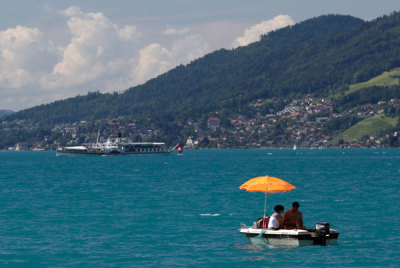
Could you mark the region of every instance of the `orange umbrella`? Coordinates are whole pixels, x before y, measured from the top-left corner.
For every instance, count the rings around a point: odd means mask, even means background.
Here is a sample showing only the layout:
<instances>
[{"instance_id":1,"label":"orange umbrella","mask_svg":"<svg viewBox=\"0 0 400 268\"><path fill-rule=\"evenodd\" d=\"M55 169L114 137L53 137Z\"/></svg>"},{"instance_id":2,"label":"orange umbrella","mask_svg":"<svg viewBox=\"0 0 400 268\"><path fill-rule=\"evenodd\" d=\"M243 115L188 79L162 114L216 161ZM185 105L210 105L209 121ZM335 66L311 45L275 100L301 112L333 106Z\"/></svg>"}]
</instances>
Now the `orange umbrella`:
<instances>
[{"instance_id":1,"label":"orange umbrella","mask_svg":"<svg viewBox=\"0 0 400 268\"><path fill-rule=\"evenodd\" d=\"M260 191L265 193L264 219L265 218L266 212L267 193L283 192L290 191L296 189L296 187L285 181L281 179L275 177L265 176L261 176L254 178L247 181L238 188L246 190L252 192Z\"/></svg>"}]
</instances>

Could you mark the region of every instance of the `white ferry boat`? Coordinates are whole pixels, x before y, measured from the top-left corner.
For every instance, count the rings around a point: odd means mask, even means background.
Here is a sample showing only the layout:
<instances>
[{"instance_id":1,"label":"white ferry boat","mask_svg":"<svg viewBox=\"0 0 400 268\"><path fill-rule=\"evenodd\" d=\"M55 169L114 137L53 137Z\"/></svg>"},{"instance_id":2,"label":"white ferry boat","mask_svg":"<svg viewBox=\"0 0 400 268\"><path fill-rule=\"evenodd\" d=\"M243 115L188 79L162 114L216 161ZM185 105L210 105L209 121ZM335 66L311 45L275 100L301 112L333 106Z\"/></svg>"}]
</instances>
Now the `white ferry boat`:
<instances>
[{"instance_id":1,"label":"white ferry boat","mask_svg":"<svg viewBox=\"0 0 400 268\"><path fill-rule=\"evenodd\" d=\"M169 153L176 148L181 153L182 148L179 144L174 147L170 149L166 147L165 143L161 142L146 142L128 143L122 142L120 138L117 138L113 141L110 139L103 143L98 142L85 144L78 146L71 146L61 147L56 150L56 155L74 154L97 155L119 155L142 154L165 154Z\"/></svg>"}]
</instances>

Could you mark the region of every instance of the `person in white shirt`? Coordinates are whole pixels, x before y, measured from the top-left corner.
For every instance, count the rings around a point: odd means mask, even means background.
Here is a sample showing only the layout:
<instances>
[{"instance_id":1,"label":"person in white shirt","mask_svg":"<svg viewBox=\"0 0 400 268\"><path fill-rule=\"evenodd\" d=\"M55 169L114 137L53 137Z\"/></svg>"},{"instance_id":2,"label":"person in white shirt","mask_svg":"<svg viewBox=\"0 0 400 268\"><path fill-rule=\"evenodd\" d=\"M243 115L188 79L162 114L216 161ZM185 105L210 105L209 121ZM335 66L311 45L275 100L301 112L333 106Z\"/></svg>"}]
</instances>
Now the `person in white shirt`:
<instances>
[{"instance_id":1,"label":"person in white shirt","mask_svg":"<svg viewBox=\"0 0 400 268\"><path fill-rule=\"evenodd\" d=\"M283 226L283 222L282 215L281 215L284 211L284 207L281 205L277 205L274 207L275 213L272 214L269 220L268 227L270 229L275 229L273 230L281 229Z\"/></svg>"}]
</instances>

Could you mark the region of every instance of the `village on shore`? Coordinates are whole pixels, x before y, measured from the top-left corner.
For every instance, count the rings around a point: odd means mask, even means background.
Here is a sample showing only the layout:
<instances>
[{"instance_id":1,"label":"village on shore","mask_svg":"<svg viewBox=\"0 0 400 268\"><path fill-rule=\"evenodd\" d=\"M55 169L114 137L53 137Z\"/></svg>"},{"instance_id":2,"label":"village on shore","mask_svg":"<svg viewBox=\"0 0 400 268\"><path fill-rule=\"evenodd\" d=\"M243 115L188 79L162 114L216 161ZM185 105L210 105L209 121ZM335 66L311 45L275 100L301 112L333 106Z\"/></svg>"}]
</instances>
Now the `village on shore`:
<instances>
[{"instance_id":1,"label":"village on shore","mask_svg":"<svg viewBox=\"0 0 400 268\"><path fill-rule=\"evenodd\" d=\"M328 133L327 124L332 119L353 116L361 120L379 116L390 117L392 112L400 107L400 100L380 101L375 104L365 104L340 112L335 111L332 99L317 98L306 96L304 98L291 101L286 104L283 109L275 111L271 109L265 110L264 105L267 100L260 99L250 104L254 116L238 113L227 114L225 110L216 111L201 121L190 119L183 122L176 122L176 126L181 130L182 136L178 136L170 142L180 141L186 149L211 148L291 148L295 146L299 148L324 148L329 147L352 148L368 148L391 147L400 132L400 127L396 124L393 128L382 131L376 136L365 135L360 138L351 140L341 136L339 131ZM135 142L158 141L164 141L163 130L154 124L150 119L141 121L121 116L121 117L109 120L83 121L67 124L58 124L53 126L49 134L42 137L31 143L25 141L1 148L3 150L53 150L60 146L81 144L95 141L99 126L101 126L101 142L117 133L122 133L123 141ZM2 126L3 130L11 131L39 129L39 126L23 120L16 120L11 122L3 121Z\"/></svg>"}]
</instances>

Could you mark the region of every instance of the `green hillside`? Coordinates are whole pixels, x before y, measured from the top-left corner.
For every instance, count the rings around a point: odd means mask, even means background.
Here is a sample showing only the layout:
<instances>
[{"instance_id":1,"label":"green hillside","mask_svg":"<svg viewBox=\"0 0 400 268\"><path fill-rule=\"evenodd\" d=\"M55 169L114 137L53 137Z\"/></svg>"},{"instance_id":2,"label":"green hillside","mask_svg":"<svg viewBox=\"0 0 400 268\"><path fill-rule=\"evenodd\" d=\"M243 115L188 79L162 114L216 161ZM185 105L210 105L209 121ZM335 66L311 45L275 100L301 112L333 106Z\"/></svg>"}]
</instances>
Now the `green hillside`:
<instances>
[{"instance_id":1,"label":"green hillside","mask_svg":"<svg viewBox=\"0 0 400 268\"><path fill-rule=\"evenodd\" d=\"M354 84L349 87L349 90L344 93L346 95L350 94L356 91L366 88L376 86L386 86L399 85L400 71L400 69L396 68L388 72L385 72L380 75L376 76L365 82Z\"/></svg>"},{"instance_id":2,"label":"green hillside","mask_svg":"<svg viewBox=\"0 0 400 268\"><path fill-rule=\"evenodd\" d=\"M330 144L337 144L338 141L342 139L345 142L354 142L370 136L378 136L382 131L386 131L391 129L395 127L399 118L400 117L389 117L382 115L378 115L365 119L359 122L345 131L338 135Z\"/></svg>"}]
</instances>

